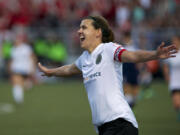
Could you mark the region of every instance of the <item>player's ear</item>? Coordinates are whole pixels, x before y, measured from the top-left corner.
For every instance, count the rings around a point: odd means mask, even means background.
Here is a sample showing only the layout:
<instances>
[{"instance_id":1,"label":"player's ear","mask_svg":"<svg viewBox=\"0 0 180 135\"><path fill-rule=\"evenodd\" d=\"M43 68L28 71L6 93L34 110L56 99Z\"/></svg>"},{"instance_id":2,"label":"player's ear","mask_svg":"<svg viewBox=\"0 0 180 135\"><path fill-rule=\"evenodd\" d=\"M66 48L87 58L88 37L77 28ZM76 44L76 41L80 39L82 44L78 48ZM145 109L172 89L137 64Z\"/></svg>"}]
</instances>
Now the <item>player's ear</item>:
<instances>
[{"instance_id":1,"label":"player's ear","mask_svg":"<svg viewBox=\"0 0 180 135\"><path fill-rule=\"evenodd\" d=\"M95 33L97 33L96 36L98 37L102 37L102 30L100 28L96 30L98 31Z\"/></svg>"}]
</instances>

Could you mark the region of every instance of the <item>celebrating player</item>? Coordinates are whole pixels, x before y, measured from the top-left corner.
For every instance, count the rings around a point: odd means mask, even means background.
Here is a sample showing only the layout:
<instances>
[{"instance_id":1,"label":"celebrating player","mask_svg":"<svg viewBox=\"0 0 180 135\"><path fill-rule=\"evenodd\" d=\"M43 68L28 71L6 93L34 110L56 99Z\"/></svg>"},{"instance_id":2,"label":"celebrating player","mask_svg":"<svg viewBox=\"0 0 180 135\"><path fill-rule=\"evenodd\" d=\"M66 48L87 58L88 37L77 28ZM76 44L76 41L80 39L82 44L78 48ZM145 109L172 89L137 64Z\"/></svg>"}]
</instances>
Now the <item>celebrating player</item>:
<instances>
[{"instance_id":1,"label":"celebrating player","mask_svg":"<svg viewBox=\"0 0 180 135\"><path fill-rule=\"evenodd\" d=\"M44 76L70 76L76 74L82 74L92 113L93 124L94 124L99 134L100 135L138 135L138 125L134 115L131 109L126 101L124 96L122 80L123 80L122 71L122 62L145 62L150 60L159 59L163 59L173 57L177 51L175 45L171 45L165 48L163 43L154 51L129 51L125 50L122 46L116 43L113 43L114 39L114 35L107 22L103 17L99 16L90 16L82 20L78 34L79 34L81 47L85 50L79 58L72 64L63 66L56 68L49 69L39 63L38 65Z\"/></svg>"}]
</instances>

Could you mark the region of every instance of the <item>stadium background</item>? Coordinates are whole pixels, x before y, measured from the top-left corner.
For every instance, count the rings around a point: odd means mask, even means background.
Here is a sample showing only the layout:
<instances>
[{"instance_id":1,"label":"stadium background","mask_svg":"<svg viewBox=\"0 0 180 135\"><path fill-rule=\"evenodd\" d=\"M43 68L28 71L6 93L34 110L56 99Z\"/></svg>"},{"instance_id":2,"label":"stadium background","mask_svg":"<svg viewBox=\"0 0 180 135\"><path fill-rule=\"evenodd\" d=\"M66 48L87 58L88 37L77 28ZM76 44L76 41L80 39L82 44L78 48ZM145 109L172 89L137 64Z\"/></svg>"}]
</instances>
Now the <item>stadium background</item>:
<instances>
[{"instance_id":1,"label":"stadium background","mask_svg":"<svg viewBox=\"0 0 180 135\"><path fill-rule=\"evenodd\" d=\"M22 34L27 38L28 42L32 47L39 61L50 66L54 66L71 63L81 54L82 50L79 46L79 41L77 31L82 18L89 15L103 15L109 21L114 32L115 32L116 42L122 43L125 33L130 32L132 40L137 48L150 50L154 49L163 41L170 43L173 36L180 33L180 0L1 0L0 3L0 135L27 135L33 134L37 135L46 134L64 134L68 135L75 134L84 134L89 135L95 134L91 121L91 114L85 92L80 77L76 76L72 78L53 78L49 79L40 77L38 70L37 77L40 83L36 85L29 91L25 92L25 103L21 106L15 106L11 94L11 86L9 82L8 69L8 62L10 57L10 53L16 34ZM154 90L153 96L149 97L143 97L134 109L135 114L139 123L140 129L140 135L178 135L180 132L180 123L177 122L175 113L172 107L167 85L164 81L161 66L161 62L158 61L159 65L157 69L152 73L154 78L150 88Z\"/></svg>"}]
</instances>

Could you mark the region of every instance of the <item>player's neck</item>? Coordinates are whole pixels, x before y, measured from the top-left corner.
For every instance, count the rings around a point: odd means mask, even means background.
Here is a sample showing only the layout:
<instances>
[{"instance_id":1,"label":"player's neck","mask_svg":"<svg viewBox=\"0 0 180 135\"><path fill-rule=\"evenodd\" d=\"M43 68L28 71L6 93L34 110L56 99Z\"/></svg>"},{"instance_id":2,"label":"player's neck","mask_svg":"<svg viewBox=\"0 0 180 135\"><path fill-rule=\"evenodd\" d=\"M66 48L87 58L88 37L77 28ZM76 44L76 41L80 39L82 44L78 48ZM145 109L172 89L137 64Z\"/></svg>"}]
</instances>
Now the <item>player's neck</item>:
<instances>
[{"instance_id":1,"label":"player's neck","mask_svg":"<svg viewBox=\"0 0 180 135\"><path fill-rule=\"evenodd\" d=\"M91 53L95 50L97 46L98 46L103 42L99 41L95 41L97 42L93 41L93 44L90 45L89 49L86 50L90 53Z\"/></svg>"}]
</instances>

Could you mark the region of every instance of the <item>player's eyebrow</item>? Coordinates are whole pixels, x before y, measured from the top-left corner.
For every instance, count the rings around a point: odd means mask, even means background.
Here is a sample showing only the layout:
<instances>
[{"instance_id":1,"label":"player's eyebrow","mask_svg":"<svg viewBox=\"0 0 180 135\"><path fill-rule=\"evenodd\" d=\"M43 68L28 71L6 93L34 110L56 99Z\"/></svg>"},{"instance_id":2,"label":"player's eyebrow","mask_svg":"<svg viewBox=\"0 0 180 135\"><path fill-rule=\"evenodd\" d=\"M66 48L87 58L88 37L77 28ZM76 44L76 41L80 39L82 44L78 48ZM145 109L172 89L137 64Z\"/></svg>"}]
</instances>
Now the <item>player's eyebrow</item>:
<instances>
[{"instance_id":1,"label":"player's eyebrow","mask_svg":"<svg viewBox=\"0 0 180 135\"><path fill-rule=\"evenodd\" d=\"M81 27L79 28L87 28L87 26L83 24L79 26Z\"/></svg>"}]
</instances>

